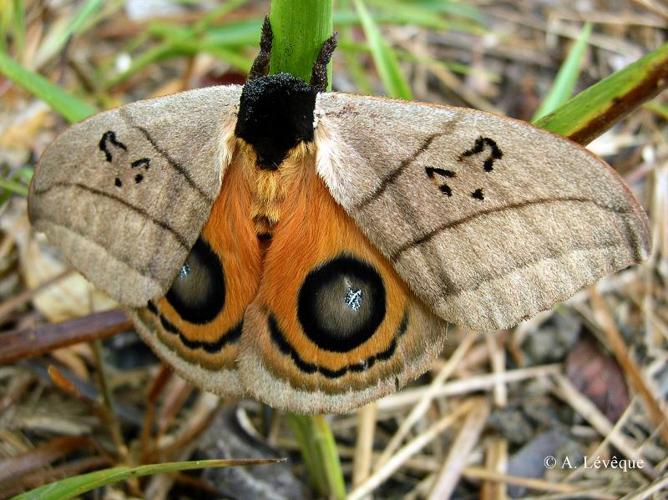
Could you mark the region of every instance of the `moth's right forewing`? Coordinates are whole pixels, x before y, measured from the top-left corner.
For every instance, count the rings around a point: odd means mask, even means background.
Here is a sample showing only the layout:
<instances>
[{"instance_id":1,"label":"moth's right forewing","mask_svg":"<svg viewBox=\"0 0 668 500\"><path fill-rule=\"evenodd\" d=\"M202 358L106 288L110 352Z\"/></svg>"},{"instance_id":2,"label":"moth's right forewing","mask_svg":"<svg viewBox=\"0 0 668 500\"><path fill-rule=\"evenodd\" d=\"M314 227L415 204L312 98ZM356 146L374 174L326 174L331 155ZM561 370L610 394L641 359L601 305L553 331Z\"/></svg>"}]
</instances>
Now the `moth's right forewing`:
<instances>
[{"instance_id":1,"label":"moth's right forewing","mask_svg":"<svg viewBox=\"0 0 668 500\"><path fill-rule=\"evenodd\" d=\"M641 260L650 247L647 216L617 174L602 161L578 145L523 122L473 110L343 94L319 94L316 109L317 168L333 196L388 259L413 291L444 319L482 330L509 327L565 298L604 275Z\"/></svg>"},{"instance_id":2,"label":"moth's right forewing","mask_svg":"<svg viewBox=\"0 0 668 500\"><path fill-rule=\"evenodd\" d=\"M168 289L202 229L220 189L222 176L231 156L232 138L241 86L206 88L131 104L97 115L67 130L50 145L41 158L31 185L29 200L30 218L36 229L45 232L50 242L60 249L69 262L97 286L125 305L141 307L149 300L163 295Z\"/></svg>"}]
</instances>

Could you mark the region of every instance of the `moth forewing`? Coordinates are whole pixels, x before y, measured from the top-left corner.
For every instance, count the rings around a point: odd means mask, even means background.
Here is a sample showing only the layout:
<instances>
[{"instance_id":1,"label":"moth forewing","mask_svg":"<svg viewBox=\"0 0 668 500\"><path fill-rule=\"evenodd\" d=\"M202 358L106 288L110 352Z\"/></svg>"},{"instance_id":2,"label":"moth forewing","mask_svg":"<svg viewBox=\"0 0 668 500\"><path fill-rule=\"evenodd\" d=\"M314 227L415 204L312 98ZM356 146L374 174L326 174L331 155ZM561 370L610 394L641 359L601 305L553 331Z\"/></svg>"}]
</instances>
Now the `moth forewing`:
<instances>
[{"instance_id":1,"label":"moth forewing","mask_svg":"<svg viewBox=\"0 0 668 500\"><path fill-rule=\"evenodd\" d=\"M30 219L37 229L46 233L50 241L62 251L66 259L93 283L123 304L136 307L145 306L148 300L165 295L199 235L220 189L222 175L231 155L225 140L235 116L241 88L230 86L201 89L130 104L97 115L67 130L48 147L38 164L29 195Z\"/></svg>"},{"instance_id":2,"label":"moth forewing","mask_svg":"<svg viewBox=\"0 0 668 500\"><path fill-rule=\"evenodd\" d=\"M473 110L352 95L331 93L319 95L316 105L318 158L316 167L336 200L387 258L416 295L426 302L441 318L479 330L504 328L549 307L606 274L642 260L650 247L646 214L620 178L608 165L575 143L519 121Z\"/></svg>"}]
</instances>

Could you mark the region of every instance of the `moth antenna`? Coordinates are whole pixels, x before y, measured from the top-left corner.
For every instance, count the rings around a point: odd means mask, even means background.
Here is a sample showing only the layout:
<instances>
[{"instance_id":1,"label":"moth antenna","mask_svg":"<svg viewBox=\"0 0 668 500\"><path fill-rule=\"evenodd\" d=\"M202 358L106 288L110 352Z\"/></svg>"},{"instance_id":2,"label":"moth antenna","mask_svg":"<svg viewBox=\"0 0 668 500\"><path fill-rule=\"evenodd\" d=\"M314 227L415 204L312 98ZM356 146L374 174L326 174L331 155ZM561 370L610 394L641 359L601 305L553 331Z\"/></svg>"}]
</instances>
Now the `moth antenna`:
<instances>
[{"instance_id":1,"label":"moth antenna","mask_svg":"<svg viewBox=\"0 0 668 500\"><path fill-rule=\"evenodd\" d=\"M312 70L310 85L316 88L318 92L322 92L326 91L328 83L327 76L327 66L337 45L337 33L335 33L324 42L321 48Z\"/></svg>"},{"instance_id":2,"label":"moth antenna","mask_svg":"<svg viewBox=\"0 0 668 500\"><path fill-rule=\"evenodd\" d=\"M273 33L268 14L264 19L261 33L260 50L253 63L247 80L253 80L268 74L271 50L272 49Z\"/></svg>"}]
</instances>

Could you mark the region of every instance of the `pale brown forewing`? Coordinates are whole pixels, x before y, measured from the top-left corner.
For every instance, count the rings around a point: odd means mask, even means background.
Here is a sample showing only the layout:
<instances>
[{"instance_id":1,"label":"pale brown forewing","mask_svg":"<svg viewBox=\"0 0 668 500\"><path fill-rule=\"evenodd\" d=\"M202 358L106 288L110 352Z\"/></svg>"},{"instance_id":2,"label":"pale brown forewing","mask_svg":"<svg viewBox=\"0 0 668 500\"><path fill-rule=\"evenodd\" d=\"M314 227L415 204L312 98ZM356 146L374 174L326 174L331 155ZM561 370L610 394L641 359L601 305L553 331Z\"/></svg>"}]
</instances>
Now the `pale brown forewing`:
<instances>
[{"instance_id":1,"label":"pale brown forewing","mask_svg":"<svg viewBox=\"0 0 668 500\"><path fill-rule=\"evenodd\" d=\"M99 114L67 130L48 147L38 165L30 190L29 213L35 229L46 233L50 242L62 252L66 259L92 282L123 304L136 307L145 306L148 300L163 295L168 289L202 229L220 189L222 176L231 156L227 139L232 137L241 87L226 86L201 89L131 104Z\"/></svg>"},{"instance_id":2,"label":"pale brown forewing","mask_svg":"<svg viewBox=\"0 0 668 500\"><path fill-rule=\"evenodd\" d=\"M319 94L316 110L317 169L335 199L394 266L413 292L443 319L482 331L512 326L524 318L549 307L606 274L640 261L649 249L648 222L645 213L620 178L606 163L575 143L516 120L474 110L335 93Z\"/></svg>"}]
</instances>

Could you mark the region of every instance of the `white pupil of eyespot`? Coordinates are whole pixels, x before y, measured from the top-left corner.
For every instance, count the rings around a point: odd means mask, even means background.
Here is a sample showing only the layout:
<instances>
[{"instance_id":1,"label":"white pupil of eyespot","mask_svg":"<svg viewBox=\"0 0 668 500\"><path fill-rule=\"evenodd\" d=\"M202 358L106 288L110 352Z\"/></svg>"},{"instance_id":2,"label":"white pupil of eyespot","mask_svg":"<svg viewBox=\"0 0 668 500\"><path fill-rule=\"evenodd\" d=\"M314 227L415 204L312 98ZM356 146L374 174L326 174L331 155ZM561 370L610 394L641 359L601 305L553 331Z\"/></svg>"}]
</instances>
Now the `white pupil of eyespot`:
<instances>
[{"instance_id":1,"label":"white pupil of eyespot","mask_svg":"<svg viewBox=\"0 0 668 500\"><path fill-rule=\"evenodd\" d=\"M184 264L181 268L179 272L179 279L184 279L187 277L191 270L189 266L190 265Z\"/></svg>"},{"instance_id":2,"label":"white pupil of eyespot","mask_svg":"<svg viewBox=\"0 0 668 500\"><path fill-rule=\"evenodd\" d=\"M351 288L349 288L346 293L345 301L346 305L354 311L360 310L362 299L362 292L360 289L354 290Z\"/></svg>"}]
</instances>

